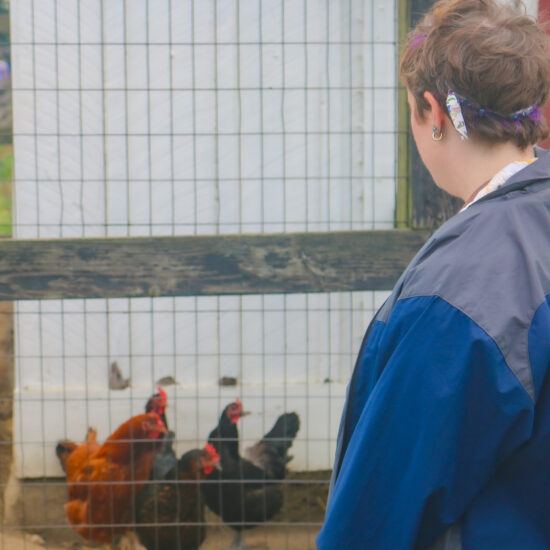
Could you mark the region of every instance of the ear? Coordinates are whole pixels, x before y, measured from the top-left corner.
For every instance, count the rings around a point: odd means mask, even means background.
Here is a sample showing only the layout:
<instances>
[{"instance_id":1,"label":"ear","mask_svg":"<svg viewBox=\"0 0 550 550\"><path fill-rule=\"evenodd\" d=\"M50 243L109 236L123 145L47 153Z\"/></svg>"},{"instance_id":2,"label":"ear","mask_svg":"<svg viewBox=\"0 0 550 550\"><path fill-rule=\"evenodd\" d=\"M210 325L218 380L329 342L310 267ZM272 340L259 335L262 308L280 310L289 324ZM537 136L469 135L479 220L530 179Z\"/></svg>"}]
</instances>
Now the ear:
<instances>
[{"instance_id":1,"label":"ear","mask_svg":"<svg viewBox=\"0 0 550 550\"><path fill-rule=\"evenodd\" d=\"M430 107L430 115L432 126L434 126L441 131L446 123L446 116L444 110L431 92L425 91L423 95L424 98Z\"/></svg>"}]
</instances>

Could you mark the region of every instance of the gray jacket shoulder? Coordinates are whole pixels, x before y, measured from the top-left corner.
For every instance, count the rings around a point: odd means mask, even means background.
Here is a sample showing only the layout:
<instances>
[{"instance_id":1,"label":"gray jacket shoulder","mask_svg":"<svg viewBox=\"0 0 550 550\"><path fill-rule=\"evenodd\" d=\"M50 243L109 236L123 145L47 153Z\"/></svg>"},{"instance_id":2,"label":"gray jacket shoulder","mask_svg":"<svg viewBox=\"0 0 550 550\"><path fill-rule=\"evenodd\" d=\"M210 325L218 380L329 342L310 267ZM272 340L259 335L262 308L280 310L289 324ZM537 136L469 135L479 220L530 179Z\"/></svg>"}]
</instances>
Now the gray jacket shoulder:
<instances>
[{"instance_id":1,"label":"gray jacket shoulder","mask_svg":"<svg viewBox=\"0 0 550 550\"><path fill-rule=\"evenodd\" d=\"M534 313L550 292L550 181L538 181L474 204L445 223L430 239L413 260L401 278L380 315L387 319L397 300L419 296L438 296L465 314L492 338L499 348L508 365L534 400L534 388L528 353L528 333Z\"/></svg>"}]
</instances>

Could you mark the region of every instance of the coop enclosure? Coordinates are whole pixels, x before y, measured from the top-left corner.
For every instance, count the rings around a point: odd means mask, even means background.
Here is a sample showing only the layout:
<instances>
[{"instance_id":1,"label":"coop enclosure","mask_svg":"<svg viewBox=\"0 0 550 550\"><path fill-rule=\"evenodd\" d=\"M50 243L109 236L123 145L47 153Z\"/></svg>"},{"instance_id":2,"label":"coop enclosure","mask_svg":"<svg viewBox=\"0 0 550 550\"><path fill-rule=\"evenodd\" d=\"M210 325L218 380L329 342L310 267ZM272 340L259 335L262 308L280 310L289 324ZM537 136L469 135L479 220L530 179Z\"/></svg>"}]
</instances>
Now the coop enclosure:
<instances>
[{"instance_id":1,"label":"coop enclosure","mask_svg":"<svg viewBox=\"0 0 550 550\"><path fill-rule=\"evenodd\" d=\"M359 273L387 264L361 256L369 249L369 230L394 230L400 202L407 205L408 145L396 79L397 41L409 21L406 1L256 0L18 0L10 4L10 32L14 155L12 249L3 248L4 256L24 270L26 264L43 271L6 282L2 297L16 300L4 316L13 326L13 376L13 476L2 484L7 491L23 487L23 496L5 498L1 538L16 526L40 532L52 549L64 530L62 501L57 511L47 504L46 492L64 489L63 473L55 453L56 441L69 438L80 442L91 425L103 440L124 420L143 411L146 400L159 384L168 392L168 419L178 453L203 444L225 405L239 396L251 414L239 426L242 446L257 441L283 411L297 411L301 421L289 466L293 472L327 472L320 483L326 488L346 386L367 323L387 295L396 274L423 241L426 234L404 235L399 247L386 232L375 254L393 251L388 275L363 281ZM200 266L224 274L240 242L248 247L238 270L243 279L204 284L199 270L176 274L174 264L191 265L185 248L199 246ZM121 254L107 266L93 263L102 241L109 250L123 250L130 238L143 253L142 263ZM156 250L173 260L170 269L155 264L158 280L141 285L132 281L152 266ZM318 233L335 264L323 272L323 262L305 253ZM116 389L109 377L116 362L128 387ZM296 525L311 527L314 535L322 516L306 515ZM24 490L43 492L33 510L24 502ZM347 257L355 271L338 270L335 252ZM55 269L64 270L67 287L56 287ZM284 274L273 284L257 283L279 271ZM305 271L314 283L296 284ZM91 276L78 262L93 264Z\"/></svg>"},{"instance_id":2,"label":"coop enclosure","mask_svg":"<svg viewBox=\"0 0 550 550\"><path fill-rule=\"evenodd\" d=\"M395 4L354 2L83 2L79 1L19 1L11 5L15 171L13 234L17 239L46 238L225 234L393 228L396 165ZM384 293L288 294L268 295L17 302L15 309L15 461L18 478L61 475L52 446L58 439L82 436L90 423L107 435L128 415L139 412L158 379L171 376L179 383L169 388L169 414L180 445L200 443L215 424L223 403L239 395L254 414L243 428L243 437L258 435L282 409L297 409L304 421L294 452L294 469L329 469L345 385L368 319ZM109 391L108 369L114 360L131 383L127 390ZM237 378L238 387L221 388L217 383L222 376Z\"/></svg>"}]
</instances>

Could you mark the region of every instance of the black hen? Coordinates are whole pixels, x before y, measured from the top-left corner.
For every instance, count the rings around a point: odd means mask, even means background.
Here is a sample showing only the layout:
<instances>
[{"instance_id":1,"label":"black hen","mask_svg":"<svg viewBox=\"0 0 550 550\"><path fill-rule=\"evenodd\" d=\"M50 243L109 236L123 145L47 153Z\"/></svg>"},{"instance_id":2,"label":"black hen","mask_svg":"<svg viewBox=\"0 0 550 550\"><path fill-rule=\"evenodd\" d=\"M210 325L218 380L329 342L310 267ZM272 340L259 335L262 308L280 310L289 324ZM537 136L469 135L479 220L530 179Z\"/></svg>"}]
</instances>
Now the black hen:
<instances>
[{"instance_id":1,"label":"black hen","mask_svg":"<svg viewBox=\"0 0 550 550\"><path fill-rule=\"evenodd\" d=\"M299 416L295 413L286 413L280 416L271 430L259 442L245 450L245 459L239 455L238 431L235 423L245 414L239 400L226 407L221 416L218 425L209 435L209 441L216 449L220 456L221 472L215 471L206 477L207 483L203 484L201 489L206 505L236 531L231 549L242 548L241 531L271 519L280 509L283 503L283 496L281 488L277 481L282 481L286 474L286 465L292 457L288 457L287 453L299 429Z\"/></svg>"},{"instance_id":2,"label":"black hen","mask_svg":"<svg viewBox=\"0 0 550 550\"><path fill-rule=\"evenodd\" d=\"M219 465L219 457L212 445L207 444L204 449L194 449L184 454L173 468L159 481L152 481L139 493L137 501L137 522L136 531L142 544L149 550L197 550L206 536L206 528L204 524L204 505L201 501L198 482L207 474Z\"/></svg>"},{"instance_id":3,"label":"black hen","mask_svg":"<svg viewBox=\"0 0 550 550\"><path fill-rule=\"evenodd\" d=\"M167 405L167 396L165 391L159 385L158 392L151 397L147 402L145 408L145 412L156 412L160 417L168 432L160 436L163 440L161 449L156 456L150 478L158 480L163 479L167 472L174 468L177 462L177 458L173 449L173 442L176 434L168 428L165 412Z\"/></svg>"},{"instance_id":4,"label":"black hen","mask_svg":"<svg viewBox=\"0 0 550 550\"><path fill-rule=\"evenodd\" d=\"M166 428L168 429L166 417L165 412L167 405L167 395L165 391L160 386L157 388L158 392L151 396L147 402L145 406L145 413L156 412L160 417Z\"/></svg>"}]
</instances>

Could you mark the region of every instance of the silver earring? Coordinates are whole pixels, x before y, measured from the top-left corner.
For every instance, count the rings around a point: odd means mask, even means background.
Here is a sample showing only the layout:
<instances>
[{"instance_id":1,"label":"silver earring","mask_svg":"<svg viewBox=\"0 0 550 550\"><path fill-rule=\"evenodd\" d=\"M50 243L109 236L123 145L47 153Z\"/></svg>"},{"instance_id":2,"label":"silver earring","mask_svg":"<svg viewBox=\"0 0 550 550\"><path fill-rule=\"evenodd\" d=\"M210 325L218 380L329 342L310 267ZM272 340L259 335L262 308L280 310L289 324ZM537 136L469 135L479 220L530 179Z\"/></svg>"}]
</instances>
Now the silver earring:
<instances>
[{"instance_id":1,"label":"silver earring","mask_svg":"<svg viewBox=\"0 0 550 550\"><path fill-rule=\"evenodd\" d=\"M439 130L436 126L433 126L432 129L432 139L435 141L441 141L443 137L443 132ZM439 132L439 136L438 134Z\"/></svg>"}]
</instances>

